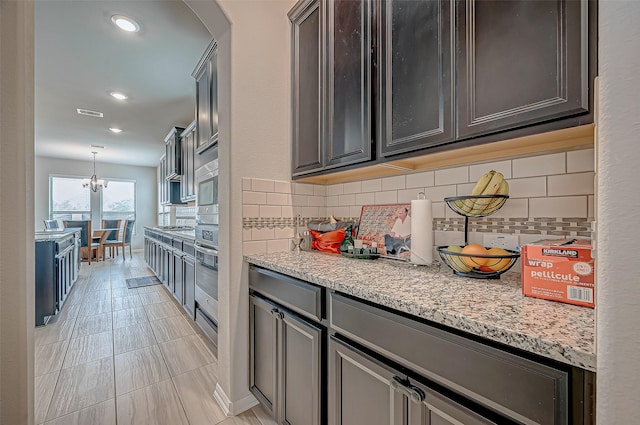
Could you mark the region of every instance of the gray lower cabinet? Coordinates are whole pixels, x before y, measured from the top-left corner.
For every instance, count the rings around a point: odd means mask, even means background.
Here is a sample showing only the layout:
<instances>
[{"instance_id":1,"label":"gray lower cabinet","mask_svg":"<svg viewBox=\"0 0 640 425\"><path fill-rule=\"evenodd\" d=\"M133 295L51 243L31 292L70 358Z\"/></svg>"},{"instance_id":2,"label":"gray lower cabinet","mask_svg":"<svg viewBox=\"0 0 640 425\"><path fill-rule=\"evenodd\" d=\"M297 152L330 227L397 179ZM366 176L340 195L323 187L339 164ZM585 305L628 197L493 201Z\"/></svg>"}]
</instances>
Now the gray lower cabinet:
<instances>
[{"instance_id":1,"label":"gray lower cabinet","mask_svg":"<svg viewBox=\"0 0 640 425\"><path fill-rule=\"evenodd\" d=\"M195 261L194 256L186 255L183 258L183 270L184 292L182 303L185 310L194 321L195 319Z\"/></svg>"},{"instance_id":2,"label":"gray lower cabinet","mask_svg":"<svg viewBox=\"0 0 640 425\"><path fill-rule=\"evenodd\" d=\"M184 279L183 256L183 252L176 250L173 253L173 262L174 266L173 281L173 290L172 292L175 299L182 305L183 301L184 291Z\"/></svg>"},{"instance_id":3,"label":"gray lower cabinet","mask_svg":"<svg viewBox=\"0 0 640 425\"><path fill-rule=\"evenodd\" d=\"M250 329L251 363L250 389L276 420L279 424L302 425L321 425L321 400L322 328L312 324L277 304L252 294L250 298Z\"/></svg>"},{"instance_id":4,"label":"gray lower cabinet","mask_svg":"<svg viewBox=\"0 0 640 425\"><path fill-rule=\"evenodd\" d=\"M330 368L329 391L329 425L459 425L479 425L496 423L483 417L445 396L409 378L396 368L370 356L344 342L332 337L329 344L329 362Z\"/></svg>"}]
</instances>

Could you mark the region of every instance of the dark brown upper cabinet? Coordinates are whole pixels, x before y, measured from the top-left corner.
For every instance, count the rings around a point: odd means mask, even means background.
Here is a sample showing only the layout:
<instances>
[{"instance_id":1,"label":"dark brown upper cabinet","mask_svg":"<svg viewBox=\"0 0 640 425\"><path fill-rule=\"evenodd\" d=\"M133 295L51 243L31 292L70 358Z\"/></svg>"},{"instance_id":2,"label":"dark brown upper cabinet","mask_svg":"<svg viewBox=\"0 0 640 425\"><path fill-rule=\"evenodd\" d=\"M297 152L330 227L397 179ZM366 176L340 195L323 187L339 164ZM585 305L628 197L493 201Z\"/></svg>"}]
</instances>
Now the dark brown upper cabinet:
<instances>
[{"instance_id":1,"label":"dark brown upper cabinet","mask_svg":"<svg viewBox=\"0 0 640 425\"><path fill-rule=\"evenodd\" d=\"M327 44L325 97L324 102L326 117L325 121L324 146L325 168L329 168L366 161L372 159L372 133L371 129L372 81L371 75L372 63L372 16L373 2L368 0L335 0L325 3Z\"/></svg>"},{"instance_id":2,"label":"dark brown upper cabinet","mask_svg":"<svg viewBox=\"0 0 640 425\"><path fill-rule=\"evenodd\" d=\"M378 67L378 105L377 112L379 156L383 157L428 147L454 140L453 100L454 96L453 35L454 26L453 3L448 0L421 0L417 1L395 0L383 0L378 3L377 61Z\"/></svg>"},{"instance_id":3,"label":"dark brown upper cabinet","mask_svg":"<svg viewBox=\"0 0 640 425\"><path fill-rule=\"evenodd\" d=\"M213 39L204 54L198 63L192 74L196 83L196 119L197 123L195 140L196 152L199 154L217 143L218 139L218 99L217 76L217 43Z\"/></svg>"},{"instance_id":4,"label":"dark brown upper cabinet","mask_svg":"<svg viewBox=\"0 0 640 425\"><path fill-rule=\"evenodd\" d=\"M458 139L481 135L589 112L588 7L587 0L566 0L544 1L520 0L499 1L489 0L458 0L457 5L457 65Z\"/></svg>"},{"instance_id":5,"label":"dark brown upper cabinet","mask_svg":"<svg viewBox=\"0 0 640 425\"><path fill-rule=\"evenodd\" d=\"M323 7L320 0L301 1L287 14L292 24L292 76L293 80L292 91L292 171L293 175L310 171L322 167L322 150L321 127L322 120L321 105L321 94L323 89L321 77L322 51L322 31L321 20Z\"/></svg>"}]
</instances>

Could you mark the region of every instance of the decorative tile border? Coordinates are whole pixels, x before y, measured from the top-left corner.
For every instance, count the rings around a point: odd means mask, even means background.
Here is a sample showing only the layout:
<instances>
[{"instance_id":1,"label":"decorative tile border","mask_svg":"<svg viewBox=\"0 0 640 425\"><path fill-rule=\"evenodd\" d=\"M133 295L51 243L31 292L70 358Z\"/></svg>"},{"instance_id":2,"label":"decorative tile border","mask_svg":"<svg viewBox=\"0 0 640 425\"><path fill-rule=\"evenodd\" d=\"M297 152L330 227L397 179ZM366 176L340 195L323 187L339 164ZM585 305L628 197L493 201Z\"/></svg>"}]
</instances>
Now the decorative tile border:
<instances>
[{"instance_id":1,"label":"decorative tile border","mask_svg":"<svg viewBox=\"0 0 640 425\"><path fill-rule=\"evenodd\" d=\"M487 217L478 219L469 219L469 232L490 233L525 234L559 236L570 236L591 237L591 225L592 219L580 218L496 218ZM252 217L243 219L243 229L255 229L295 228L295 218L264 218ZM433 218L433 231L464 231L464 218ZM310 220L324 220L328 218L312 217L302 217L299 225L305 228ZM347 220L360 220L356 216Z\"/></svg>"}]
</instances>

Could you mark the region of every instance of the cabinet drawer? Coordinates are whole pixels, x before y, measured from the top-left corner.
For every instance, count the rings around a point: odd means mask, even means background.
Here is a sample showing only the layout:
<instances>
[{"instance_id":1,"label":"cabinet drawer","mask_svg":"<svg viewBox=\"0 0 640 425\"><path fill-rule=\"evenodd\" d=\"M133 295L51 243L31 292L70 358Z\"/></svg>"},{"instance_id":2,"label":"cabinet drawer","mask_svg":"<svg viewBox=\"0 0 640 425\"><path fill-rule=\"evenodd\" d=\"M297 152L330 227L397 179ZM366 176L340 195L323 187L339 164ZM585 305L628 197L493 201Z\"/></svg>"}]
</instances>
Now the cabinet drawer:
<instances>
[{"instance_id":1,"label":"cabinet drawer","mask_svg":"<svg viewBox=\"0 0 640 425\"><path fill-rule=\"evenodd\" d=\"M183 247L182 249L184 253L189 255L193 257L195 257L195 251L194 246L192 243L188 242L183 242Z\"/></svg>"},{"instance_id":2,"label":"cabinet drawer","mask_svg":"<svg viewBox=\"0 0 640 425\"><path fill-rule=\"evenodd\" d=\"M319 321L325 316L324 293L325 288L315 286L306 282L274 272L256 267L251 266L249 272L249 287L253 290L308 318Z\"/></svg>"},{"instance_id":3,"label":"cabinet drawer","mask_svg":"<svg viewBox=\"0 0 640 425\"><path fill-rule=\"evenodd\" d=\"M333 293L331 297L331 329L375 350L425 377L467 397L499 413L525 424L568 424L568 373L497 349L358 301Z\"/></svg>"},{"instance_id":4,"label":"cabinet drawer","mask_svg":"<svg viewBox=\"0 0 640 425\"><path fill-rule=\"evenodd\" d=\"M172 242L172 246L180 251L184 250L183 249L183 244L182 240L178 239L173 239Z\"/></svg>"}]
</instances>

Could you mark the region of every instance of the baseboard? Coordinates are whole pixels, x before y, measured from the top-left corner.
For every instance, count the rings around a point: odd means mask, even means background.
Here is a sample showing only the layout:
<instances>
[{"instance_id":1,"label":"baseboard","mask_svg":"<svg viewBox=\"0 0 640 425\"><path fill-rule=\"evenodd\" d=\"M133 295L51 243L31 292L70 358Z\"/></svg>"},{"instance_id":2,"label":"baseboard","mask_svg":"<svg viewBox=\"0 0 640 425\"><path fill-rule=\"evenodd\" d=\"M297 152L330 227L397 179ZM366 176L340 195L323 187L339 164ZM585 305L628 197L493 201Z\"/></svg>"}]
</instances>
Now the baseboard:
<instances>
[{"instance_id":1,"label":"baseboard","mask_svg":"<svg viewBox=\"0 0 640 425\"><path fill-rule=\"evenodd\" d=\"M216 400L222 409L226 416L235 416L257 405L259 401L251 394L235 402L231 402L231 401L219 385L217 384L213 395Z\"/></svg>"}]
</instances>

